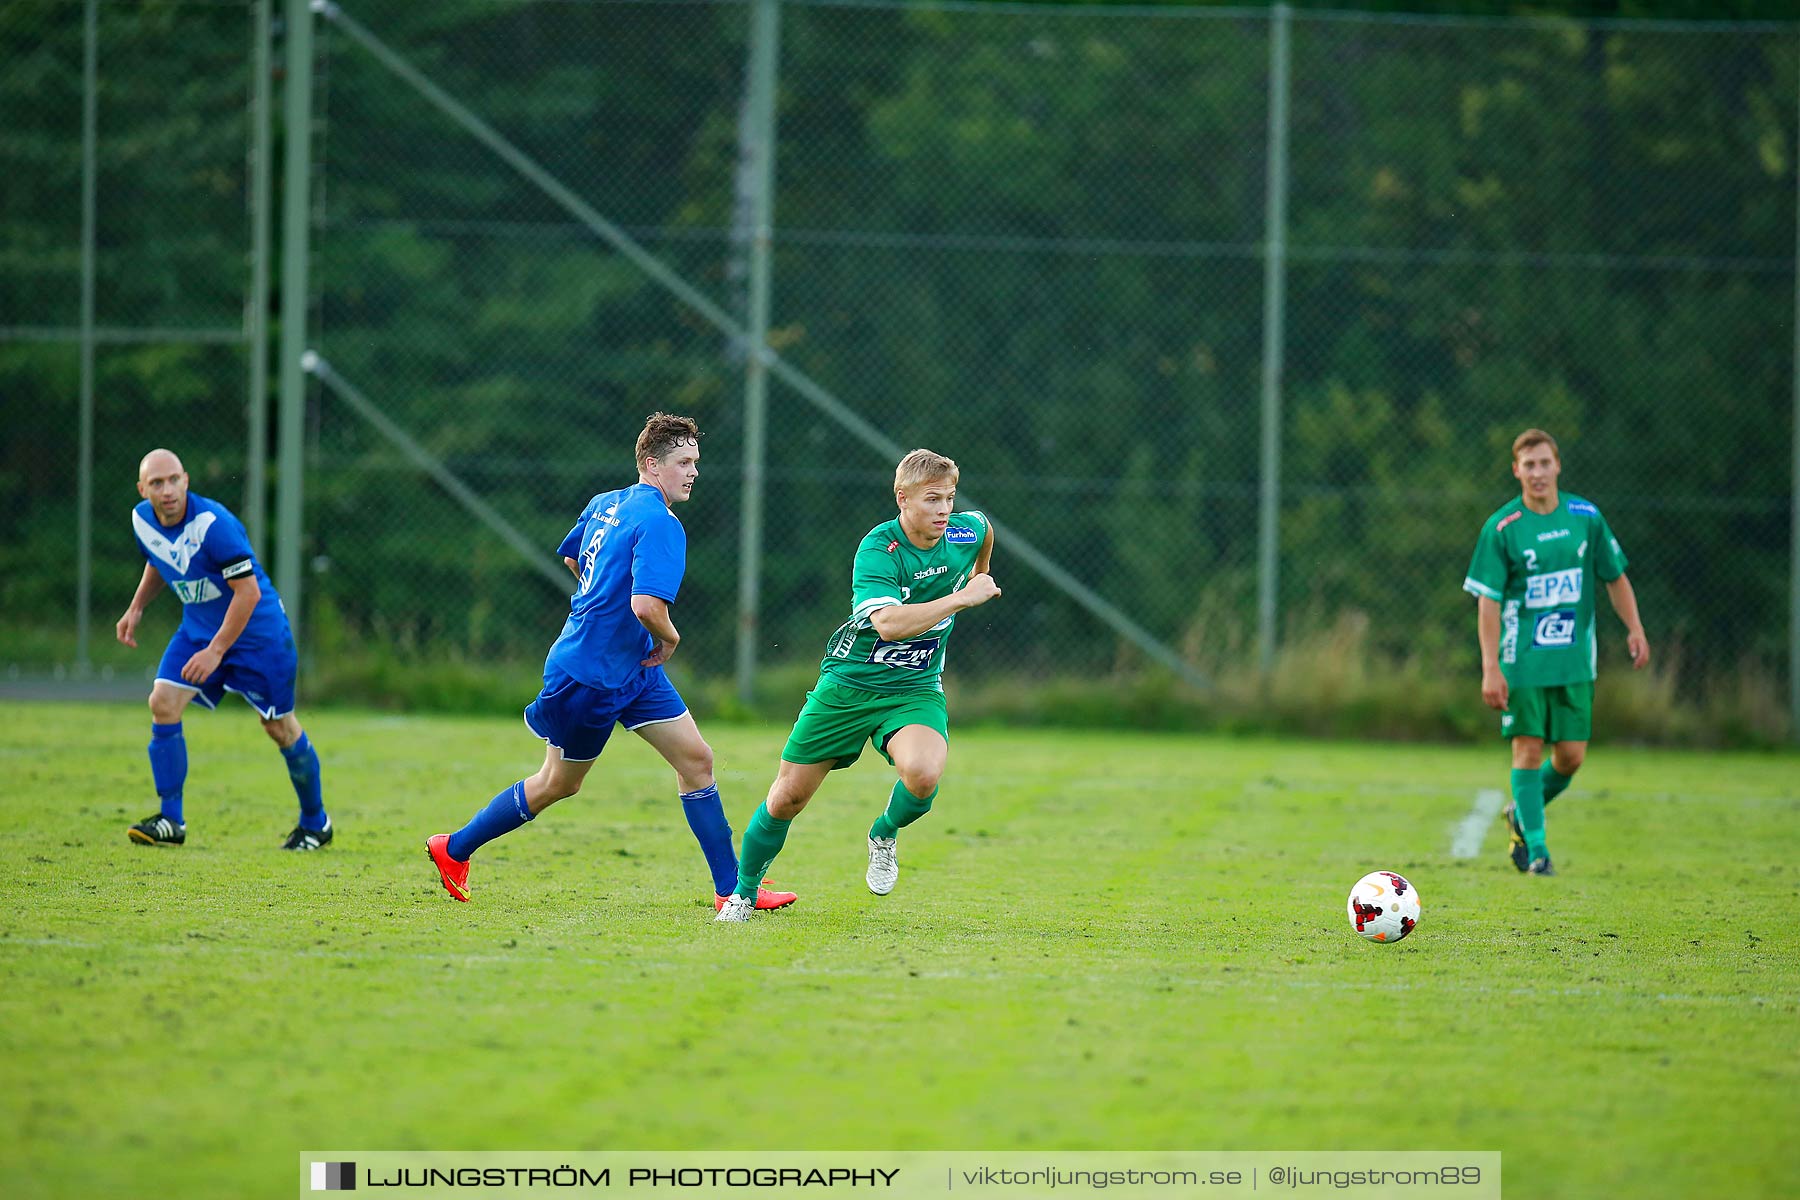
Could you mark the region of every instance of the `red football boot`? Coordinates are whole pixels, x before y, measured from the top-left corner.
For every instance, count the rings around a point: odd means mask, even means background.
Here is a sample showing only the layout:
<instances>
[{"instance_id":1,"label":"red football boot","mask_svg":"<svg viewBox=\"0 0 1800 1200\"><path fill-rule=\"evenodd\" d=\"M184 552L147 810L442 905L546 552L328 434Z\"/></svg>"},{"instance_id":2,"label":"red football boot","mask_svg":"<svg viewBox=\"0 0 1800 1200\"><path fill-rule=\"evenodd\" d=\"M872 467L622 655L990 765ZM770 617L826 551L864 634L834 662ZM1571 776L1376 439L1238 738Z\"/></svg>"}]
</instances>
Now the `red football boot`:
<instances>
[{"instance_id":1,"label":"red football boot","mask_svg":"<svg viewBox=\"0 0 1800 1200\"><path fill-rule=\"evenodd\" d=\"M794 903L797 899L797 894L791 892L775 891L763 885L758 886L755 906L756 910L770 910L785 907ZM727 896L715 894L715 911L721 910L725 905Z\"/></svg>"},{"instance_id":2,"label":"red football boot","mask_svg":"<svg viewBox=\"0 0 1800 1200\"><path fill-rule=\"evenodd\" d=\"M451 857L447 848L449 834L438 834L429 837L426 844L429 856L439 870L444 887L459 902L470 902L470 893L468 883L469 862L465 861L460 862Z\"/></svg>"}]
</instances>

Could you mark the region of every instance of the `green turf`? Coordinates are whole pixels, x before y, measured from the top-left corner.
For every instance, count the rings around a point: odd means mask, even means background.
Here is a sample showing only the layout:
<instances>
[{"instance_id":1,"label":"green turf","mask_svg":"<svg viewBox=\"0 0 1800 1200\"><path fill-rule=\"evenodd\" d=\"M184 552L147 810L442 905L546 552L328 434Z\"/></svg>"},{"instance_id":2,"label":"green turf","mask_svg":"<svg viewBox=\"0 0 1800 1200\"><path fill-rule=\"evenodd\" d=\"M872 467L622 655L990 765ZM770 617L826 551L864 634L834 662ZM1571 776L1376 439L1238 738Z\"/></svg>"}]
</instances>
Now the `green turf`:
<instances>
[{"instance_id":1,"label":"green turf","mask_svg":"<svg viewBox=\"0 0 1800 1200\"><path fill-rule=\"evenodd\" d=\"M0 1056L0 1196L285 1196L301 1148L426 1149L1500 1149L1508 1196L1800 1195L1800 938L1800 766L1793 757L1726 757L1598 747L1573 790L1550 809L1556 880L1515 875L1497 822L1475 860L1450 855L1451 833L1480 789L1505 786L1503 747L1446 748L959 730L937 811L902 836L901 885L885 899L863 889L864 832L889 787L877 757L833 778L795 828L774 877L803 894L798 906L742 926L719 926L667 769L634 738L621 734L582 794L476 857L472 906L445 896L420 847L536 764L537 745L516 722L312 713L338 842L311 857L276 850L295 808L279 758L243 706L190 715L189 845L177 850L131 846L123 828L151 809L142 708L0 704ZM1423 894L1420 930L1394 947L1363 943L1344 920L1348 886L1375 867L1405 872ZM739 829L768 782L783 729L710 728L728 813Z\"/></svg>"}]
</instances>

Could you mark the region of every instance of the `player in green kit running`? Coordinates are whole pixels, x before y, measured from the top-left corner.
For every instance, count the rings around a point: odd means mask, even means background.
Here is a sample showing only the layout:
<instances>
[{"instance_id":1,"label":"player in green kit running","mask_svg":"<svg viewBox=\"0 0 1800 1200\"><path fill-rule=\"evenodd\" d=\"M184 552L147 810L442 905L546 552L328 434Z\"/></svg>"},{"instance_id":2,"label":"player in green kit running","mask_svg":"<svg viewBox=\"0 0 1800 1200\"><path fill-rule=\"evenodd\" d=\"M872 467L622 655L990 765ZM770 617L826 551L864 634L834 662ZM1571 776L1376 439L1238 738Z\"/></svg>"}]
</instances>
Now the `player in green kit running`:
<instances>
[{"instance_id":1,"label":"player in green kit running","mask_svg":"<svg viewBox=\"0 0 1800 1200\"><path fill-rule=\"evenodd\" d=\"M1521 496L1496 511L1483 526L1463 588L1477 597L1483 702L1502 713L1501 732L1512 744L1509 856L1518 871L1553 876L1545 829L1545 806L1566 788L1584 759L1589 739L1597 656L1595 578L1605 585L1611 605L1626 626L1628 651L1634 668L1643 669L1650 655L1622 548L1594 503L1559 491L1560 458L1555 439L1540 429L1527 429L1514 440L1512 472L1521 482ZM1543 764L1545 742L1552 745L1551 763Z\"/></svg>"},{"instance_id":2,"label":"player in green kit running","mask_svg":"<svg viewBox=\"0 0 1800 1200\"><path fill-rule=\"evenodd\" d=\"M988 572L993 542L992 528L983 513L952 511L960 471L953 460L919 448L901 459L894 478L899 514L865 534L854 556L851 617L829 638L819 673L783 750L776 780L743 831L738 888L716 915L719 922L746 922L755 910L755 890L785 842L789 826L832 770L851 766L870 742L896 767L899 778L868 836L867 886L877 895L887 895L897 882L897 831L929 812L947 761L947 712L941 678L946 647L958 614L1001 594Z\"/></svg>"}]
</instances>

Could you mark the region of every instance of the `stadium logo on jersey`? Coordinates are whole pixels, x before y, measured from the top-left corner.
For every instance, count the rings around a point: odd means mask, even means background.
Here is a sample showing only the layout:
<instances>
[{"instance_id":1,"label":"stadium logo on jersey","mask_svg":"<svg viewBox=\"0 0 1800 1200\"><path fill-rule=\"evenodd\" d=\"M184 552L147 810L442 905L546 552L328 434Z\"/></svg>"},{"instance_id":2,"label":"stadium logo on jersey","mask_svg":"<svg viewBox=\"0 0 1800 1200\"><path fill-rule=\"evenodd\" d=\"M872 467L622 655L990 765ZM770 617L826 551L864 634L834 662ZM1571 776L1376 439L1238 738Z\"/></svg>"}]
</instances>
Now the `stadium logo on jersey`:
<instances>
[{"instance_id":1,"label":"stadium logo on jersey","mask_svg":"<svg viewBox=\"0 0 1800 1200\"><path fill-rule=\"evenodd\" d=\"M224 594L210 580L205 578L197 580L174 580L169 585L184 604L202 603L220 598Z\"/></svg>"},{"instance_id":2,"label":"stadium logo on jersey","mask_svg":"<svg viewBox=\"0 0 1800 1200\"><path fill-rule=\"evenodd\" d=\"M911 670L926 670L942 639L933 638L922 641L894 643L878 640L870 653L869 662L881 665Z\"/></svg>"},{"instance_id":3,"label":"stadium logo on jersey","mask_svg":"<svg viewBox=\"0 0 1800 1200\"><path fill-rule=\"evenodd\" d=\"M1537 541L1541 543L1547 541L1570 537L1572 533L1566 528L1560 528L1543 532L1537 535Z\"/></svg>"},{"instance_id":4,"label":"stadium logo on jersey","mask_svg":"<svg viewBox=\"0 0 1800 1200\"><path fill-rule=\"evenodd\" d=\"M1582 568L1574 568L1566 570L1526 577L1525 608L1538 609L1579 602L1582 594Z\"/></svg>"},{"instance_id":5,"label":"stadium logo on jersey","mask_svg":"<svg viewBox=\"0 0 1800 1200\"><path fill-rule=\"evenodd\" d=\"M1595 516L1599 515L1597 507L1590 502L1582 501L1569 501L1567 508L1572 515L1582 515Z\"/></svg>"},{"instance_id":6,"label":"stadium logo on jersey","mask_svg":"<svg viewBox=\"0 0 1800 1200\"><path fill-rule=\"evenodd\" d=\"M945 540L952 544L975 544L978 540L978 535L976 530L964 527L951 526L946 529Z\"/></svg>"},{"instance_id":7,"label":"stadium logo on jersey","mask_svg":"<svg viewBox=\"0 0 1800 1200\"><path fill-rule=\"evenodd\" d=\"M1544 615L1538 619L1534 632L1534 647L1557 647L1573 645L1576 626L1576 613L1572 610L1559 610Z\"/></svg>"},{"instance_id":8,"label":"stadium logo on jersey","mask_svg":"<svg viewBox=\"0 0 1800 1200\"><path fill-rule=\"evenodd\" d=\"M187 573L194 554L198 552L208 531L218 518L215 512L204 512L194 518L175 539L166 538L135 509L132 514L135 532L146 550L181 574Z\"/></svg>"},{"instance_id":9,"label":"stadium logo on jersey","mask_svg":"<svg viewBox=\"0 0 1800 1200\"><path fill-rule=\"evenodd\" d=\"M948 572L948 565L941 564L936 566L919 571L913 573L912 577L915 581L939 575Z\"/></svg>"}]
</instances>

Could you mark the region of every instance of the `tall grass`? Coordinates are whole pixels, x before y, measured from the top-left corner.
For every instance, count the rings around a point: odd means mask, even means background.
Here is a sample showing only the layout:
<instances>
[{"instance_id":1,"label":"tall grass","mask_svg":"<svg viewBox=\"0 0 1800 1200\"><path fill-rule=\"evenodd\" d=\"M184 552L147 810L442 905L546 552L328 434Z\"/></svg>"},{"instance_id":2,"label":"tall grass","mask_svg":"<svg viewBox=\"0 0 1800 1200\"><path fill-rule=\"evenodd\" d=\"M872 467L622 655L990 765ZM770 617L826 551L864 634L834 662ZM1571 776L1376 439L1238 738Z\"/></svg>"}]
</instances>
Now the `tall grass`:
<instances>
[{"instance_id":1,"label":"tall grass","mask_svg":"<svg viewBox=\"0 0 1800 1200\"><path fill-rule=\"evenodd\" d=\"M1025 726L1181 730L1458 742L1498 736L1498 717L1482 705L1473 654L1396 656L1373 645L1367 613L1345 609L1287 637L1266 678L1259 668L1252 638L1231 625L1215 626L1213 637L1187 639L1181 649L1212 686L1204 691L1143 663L1123 646L1112 669L1088 674L997 671L982 662L976 638L964 644L946 681L955 722ZM301 679L302 704L470 714L516 714L536 695L542 663L541 653L492 657L349 629L340 622L319 622L310 640ZM1678 645L1667 645L1644 672L1621 660L1604 660L1596 692L1595 735L1599 741L1698 747L1776 748L1791 744L1783 673L1770 661L1753 657L1707 675L1687 669ZM689 670L690 661L677 656L670 672L697 715L711 720L789 720L797 711L817 671L811 660L762 668L751 701L741 701L729 676ZM41 650L55 641L40 631L15 630L0 639L0 680L21 658L8 650ZM138 653L131 670L153 661L154 649Z\"/></svg>"}]
</instances>

